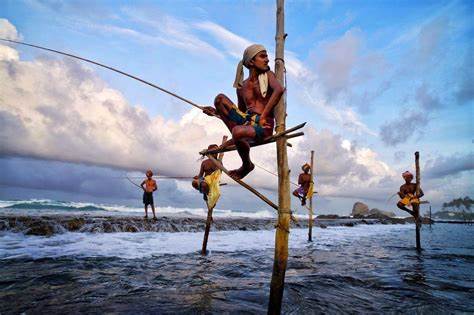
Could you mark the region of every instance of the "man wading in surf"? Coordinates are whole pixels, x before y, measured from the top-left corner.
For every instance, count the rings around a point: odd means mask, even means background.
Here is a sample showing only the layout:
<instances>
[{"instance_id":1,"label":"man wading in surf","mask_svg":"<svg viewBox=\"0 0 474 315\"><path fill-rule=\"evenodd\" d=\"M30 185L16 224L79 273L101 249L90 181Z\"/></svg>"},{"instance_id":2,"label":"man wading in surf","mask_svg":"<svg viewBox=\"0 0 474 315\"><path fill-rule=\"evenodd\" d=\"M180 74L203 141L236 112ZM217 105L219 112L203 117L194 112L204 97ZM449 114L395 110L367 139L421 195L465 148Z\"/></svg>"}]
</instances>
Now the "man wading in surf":
<instances>
[{"instance_id":1,"label":"man wading in surf","mask_svg":"<svg viewBox=\"0 0 474 315\"><path fill-rule=\"evenodd\" d=\"M251 161L249 153L250 151L249 141L260 142L265 138L273 134L274 122L273 108L279 101L284 92L284 88L276 78L274 73L270 69L268 65L269 61L266 49L261 45L254 44L245 49L242 60L238 64L234 86L236 89L238 102L236 106L228 97L223 94L217 95L214 101L214 107L204 107L203 112L211 116L219 115L220 118L232 133L232 139L223 144L221 149L234 143L242 160L242 165L240 168L230 171L231 176L238 179L243 178L254 169L254 165ZM244 81L243 65L249 69L249 77Z\"/></svg>"}]
</instances>

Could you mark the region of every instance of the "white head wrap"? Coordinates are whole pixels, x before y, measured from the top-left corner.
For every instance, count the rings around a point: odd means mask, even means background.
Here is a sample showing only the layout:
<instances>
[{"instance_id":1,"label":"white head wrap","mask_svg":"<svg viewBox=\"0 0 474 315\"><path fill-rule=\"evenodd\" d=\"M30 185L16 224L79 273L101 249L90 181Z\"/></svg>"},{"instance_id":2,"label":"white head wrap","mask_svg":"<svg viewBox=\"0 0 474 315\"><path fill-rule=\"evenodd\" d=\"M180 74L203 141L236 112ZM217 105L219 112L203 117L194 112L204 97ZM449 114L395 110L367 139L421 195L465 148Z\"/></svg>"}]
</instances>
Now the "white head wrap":
<instances>
[{"instance_id":1,"label":"white head wrap","mask_svg":"<svg viewBox=\"0 0 474 315\"><path fill-rule=\"evenodd\" d=\"M238 88L242 87L244 75L243 66L249 68L249 63L258 53L262 51L266 51L266 48L262 45L257 44L253 44L245 49L242 60L239 63L236 70L236 74L234 84L233 83L234 88ZM261 93L264 98L267 94L268 86L268 77L266 72L258 76L260 88Z\"/></svg>"}]
</instances>

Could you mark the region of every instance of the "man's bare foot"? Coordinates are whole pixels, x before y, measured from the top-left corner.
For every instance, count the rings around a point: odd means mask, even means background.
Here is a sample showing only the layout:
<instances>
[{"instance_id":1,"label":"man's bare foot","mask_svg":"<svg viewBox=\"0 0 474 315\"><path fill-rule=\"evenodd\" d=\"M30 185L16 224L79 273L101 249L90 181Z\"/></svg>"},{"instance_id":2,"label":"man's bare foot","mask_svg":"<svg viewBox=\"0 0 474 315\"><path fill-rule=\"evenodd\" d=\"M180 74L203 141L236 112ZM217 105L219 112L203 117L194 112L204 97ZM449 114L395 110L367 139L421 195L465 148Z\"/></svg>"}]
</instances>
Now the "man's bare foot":
<instances>
[{"instance_id":1,"label":"man's bare foot","mask_svg":"<svg viewBox=\"0 0 474 315\"><path fill-rule=\"evenodd\" d=\"M154 218L153 216L153 221L157 221L158 220L156 216Z\"/></svg>"},{"instance_id":2,"label":"man's bare foot","mask_svg":"<svg viewBox=\"0 0 474 315\"><path fill-rule=\"evenodd\" d=\"M243 178L251 172L255 167L255 165L254 164L250 162L250 164L246 165L242 165L239 169L233 170L229 172L230 176L235 179L241 179Z\"/></svg>"},{"instance_id":3,"label":"man's bare foot","mask_svg":"<svg viewBox=\"0 0 474 315\"><path fill-rule=\"evenodd\" d=\"M148 216L147 215L142 218L147 219L148 219Z\"/></svg>"}]
</instances>

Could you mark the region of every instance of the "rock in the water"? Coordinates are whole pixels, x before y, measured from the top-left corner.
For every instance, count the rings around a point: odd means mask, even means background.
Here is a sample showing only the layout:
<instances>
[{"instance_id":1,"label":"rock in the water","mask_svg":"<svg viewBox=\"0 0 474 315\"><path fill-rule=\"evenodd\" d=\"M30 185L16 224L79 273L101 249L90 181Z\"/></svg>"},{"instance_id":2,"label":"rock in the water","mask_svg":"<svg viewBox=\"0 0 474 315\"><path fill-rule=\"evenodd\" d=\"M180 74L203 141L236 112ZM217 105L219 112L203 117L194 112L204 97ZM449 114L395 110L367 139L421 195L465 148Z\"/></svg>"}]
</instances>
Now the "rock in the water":
<instances>
[{"instance_id":1,"label":"rock in the water","mask_svg":"<svg viewBox=\"0 0 474 315\"><path fill-rule=\"evenodd\" d=\"M354 222L347 222L342 225L349 227L354 227L355 223L354 225Z\"/></svg>"},{"instance_id":2,"label":"rock in the water","mask_svg":"<svg viewBox=\"0 0 474 315\"><path fill-rule=\"evenodd\" d=\"M376 208L372 208L368 213L368 216L370 216L373 218L382 218L380 219L387 218L391 218L395 217L395 214L393 212L385 211Z\"/></svg>"},{"instance_id":3,"label":"rock in the water","mask_svg":"<svg viewBox=\"0 0 474 315\"><path fill-rule=\"evenodd\" d=\"M70 231L76 231L80 229L85 223L85 220L81 218L73 218L73 219L67 222L67 229Z\"/></svg>"},{"instance_id":4,"label":"rock in the water","mask_svg":"<svg viewBox=\"0 0 474 315\"><path fill-rule=\"evenodd\" d=\"M369 207L365 204L361 202L357 202L355 203L354 203L351 215L355 217L358 216L364 216L368 214L369 212Z\"/></svg>"},{"instance_id":5,"label":"rock in the water","mask_svg":"<svg viewBox=\"0 0 474 315\"><path fill-rule=\"evenodd\" d=\"M54 234L54 226L53 226L47 222L39 222L37 223L32 225L28 231L25 233L28 235L50 236Z\"/></svg>"},{"instance_id":6,"label":"rock in the water","mask_svg":"<svg viewBox=\"0 0 474 315\"><path fill-rule=\"evenodd\" d=\"M320 224L319 227L323 229L326 229L328 227L326 225L322 224Z\"/></svg>"},{"instance_id":7,"label":"rock in the water","mask_svg":"<svg viewBox=\"0 0 474 315\"><path fill-rule=\"evenodd\" d=\"M339 219L340 217L338 215L334 214L330 214L326 215L318 215L317 218L320 219Z\"/></svg>"}]
</instances>

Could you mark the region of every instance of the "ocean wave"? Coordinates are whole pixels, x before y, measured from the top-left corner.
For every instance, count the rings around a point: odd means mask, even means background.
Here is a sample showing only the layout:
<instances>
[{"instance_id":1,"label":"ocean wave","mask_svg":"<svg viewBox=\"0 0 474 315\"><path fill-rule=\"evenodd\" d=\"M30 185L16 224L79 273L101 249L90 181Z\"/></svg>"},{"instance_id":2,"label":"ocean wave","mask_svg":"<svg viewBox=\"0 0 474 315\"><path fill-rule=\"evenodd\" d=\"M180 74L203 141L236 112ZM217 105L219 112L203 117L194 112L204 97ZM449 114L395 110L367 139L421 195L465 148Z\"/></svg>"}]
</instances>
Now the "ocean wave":
<instances>
[{"instance_id":1,"label":"ocean wave","mask_svg":"<svg viewBox=\"0 0 474 315\"><path fill-rule=\"evenodd\" d=\"M82 212L91 211L95 212L102 211L112 215L117 214L131 213L135 214L144 212L143 207L135 207L123 205L87 203L83 202L74 202L45 199L32 199L28 200L0 200L0 212L4 213L8 210L15 213L22 214L21 211L24 210L25 214L35 214L34 211L38 211L38 214L44 214L46 211L49 214L57 214L75 212L73 211ZM247 212L215 208L213 213L215 217L235 217L258 218L275 218L275 212L268 210L261 210L254 212ZM176 214L180 214L203 217L207 217L207 209L203 208L194 208L163 206L155 206L157 213L169 215Z\"/></svg>"},{"instance_id":2,"label":"ocean wave","mask_svg":"<svg viewBox=\"0 0 474 315\"><path fill-rule=\"evenodd\" d=\"M20 203L9 206L3 208L10 209L32 209L39 210L43 209L52 210L62 210L66 211L70 210L79 211L95 211L106 210L105 208L89 205L91 206L73 206L59 205L55 205L36 203Z\"/></svg>"}]
</instances>

